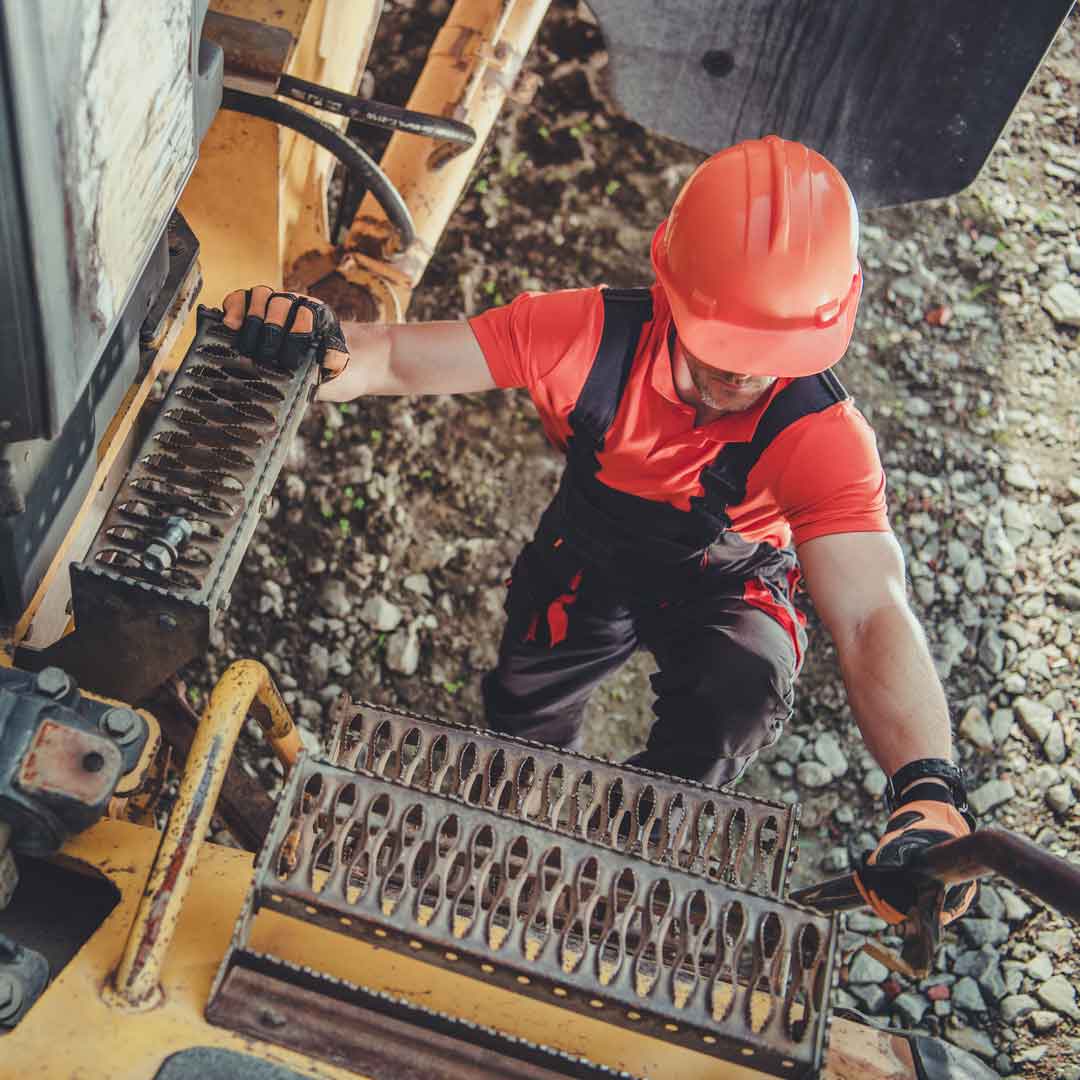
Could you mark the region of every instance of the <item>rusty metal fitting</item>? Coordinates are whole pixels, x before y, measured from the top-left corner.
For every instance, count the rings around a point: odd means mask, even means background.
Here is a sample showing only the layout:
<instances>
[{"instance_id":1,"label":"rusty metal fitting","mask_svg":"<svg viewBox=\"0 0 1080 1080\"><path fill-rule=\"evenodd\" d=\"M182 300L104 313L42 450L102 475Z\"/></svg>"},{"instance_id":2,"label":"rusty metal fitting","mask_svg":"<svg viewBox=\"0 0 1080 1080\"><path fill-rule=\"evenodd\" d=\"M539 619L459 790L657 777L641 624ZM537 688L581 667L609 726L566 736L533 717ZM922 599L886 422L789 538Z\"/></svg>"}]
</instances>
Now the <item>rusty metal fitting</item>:
<instances>
[{"instance_id":1,"label":"rusty metal fitting","mask_svg":"<svg viewBox=\"0 0 1080 1080\"><path fill-rule=\"evenodd\" d=\"M172 569L179 557L180 552L193 534L193 527L185 518L175 515L169 517L165 531L148 545L141 558L144 567L156 573L162 573Z\"/></svg>"},{"instance_id":2,"label":"rusty metal fitting","mask_svg":"<svg viewBox=\"0 0 1080 1080\"><path fill-rule=\"evenodd\" d=\"M115 707L105 712L99 722L100 729L121 744L125 745L135 740L141 731L142 725L139 717L133 710L123 707Z\"/></svg>"}]
</instances>

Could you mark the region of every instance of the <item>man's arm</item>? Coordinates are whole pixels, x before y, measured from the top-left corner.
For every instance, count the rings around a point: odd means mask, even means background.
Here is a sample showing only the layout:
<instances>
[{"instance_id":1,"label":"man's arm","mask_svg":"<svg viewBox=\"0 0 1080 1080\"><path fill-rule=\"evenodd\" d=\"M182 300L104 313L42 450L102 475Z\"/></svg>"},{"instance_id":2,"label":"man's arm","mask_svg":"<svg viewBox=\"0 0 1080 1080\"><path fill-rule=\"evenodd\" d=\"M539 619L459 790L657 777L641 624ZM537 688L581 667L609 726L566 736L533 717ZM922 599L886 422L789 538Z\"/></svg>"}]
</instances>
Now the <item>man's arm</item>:
<instances>
[{"instance_id":1,"label":"man's arm","mask_svg":"<svg viewBox=\"0 0 1080 1080\"><path fill-rule=\"evenodd\" d=\"M835 644L850 704L869 750L889 777L905 764L921 758L951 759L951 736L946 699L921 628L907 603L903 555L892 533L867 533L834 534L809 540L798 546L798 555L810 595Z\"/></svg>"},{"instance_id":2,"label":"man's arm","mask_svg":"<svg viewBox=\"0 0 1080 1080\"><path fill-rule=\"evenodd\" d=\"M288 358L286 365L291 371L310 344L315 328L316 313L323 321L318 333L329 336L333 343L322 355L321 362L328 379L319 388L320 400L343 402L368 394L391 395L448 394L490 390L496 386L480 347L468 323L447 321L415 324L371 324L348 322L339 325L331 310L317 299L293 293L275 293L267 286L256 286L248 290L236 289L223 299L224 324L239 332L238 345L244 353L272 365L281 365L283 356ZM283 333L286 322L291 327L288 334Z\"/></svg>"},{"instance_id":3,"label":"man's arm","mask_svg":"<svg viewBox=\"0 0 1080 1080\"><path fill-rule=\"evenodd\" d=\"M318 398L325 401L348 401L363 395L453 394L494 389L496 385L481 349L468 323L462 320L412 324L367 324L348 322L342 325L351 358L342 374L321 385Z\"/></svg>"}]
</instances>

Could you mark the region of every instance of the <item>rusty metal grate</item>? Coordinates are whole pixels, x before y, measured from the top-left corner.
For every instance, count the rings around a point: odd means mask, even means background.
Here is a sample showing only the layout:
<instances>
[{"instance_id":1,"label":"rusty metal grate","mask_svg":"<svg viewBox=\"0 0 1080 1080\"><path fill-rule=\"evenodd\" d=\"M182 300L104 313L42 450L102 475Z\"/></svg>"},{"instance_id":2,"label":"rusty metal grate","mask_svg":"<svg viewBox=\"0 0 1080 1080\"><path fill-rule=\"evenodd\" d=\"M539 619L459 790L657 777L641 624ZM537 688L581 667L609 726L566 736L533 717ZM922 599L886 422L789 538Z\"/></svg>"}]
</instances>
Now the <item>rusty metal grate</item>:
<instances>
[{"instance_id":1,"label":"rusty metal grate","mask_svg":"<svg viewBox=\"0 0 1080 1080\"><path fill-rule=\"evenodd\" d=\"M302 376L282 373L241 360L231 345L233 334L222 326L216 312L200 308L196 340L175 377L155 423L88 554L85 564L101 567L187 595L205 594L213 585L216 569L225 561L236 524L242 519L252 499L265 496L261 483L269 448L274 446L297 403L296 384L305 382ZM167 566L146 557L147 550L167 535L170 519L183 518L192 534L176 548L176 558Z\"/></svg>"},{"instance_id":2,"label":"rusty metal grate","mask_svg":"<svg viewBox=\"0 0 1080 1080\"><path fill-rule=\"evenodd\" d=\"M336 742L330 756L336 763L400 781L419 790L442 793L617 850L776 898L785 896L798 830L798 807L739 796L720 790L478 729L441 722L397 710L349 700L346 694L335 704L331 716Z\"/></svg>"},{"instance_id":3,"label":"rusty metal grate","mask_svg":"<svg viewBox=\"0 0 1080 1080\"><path fill-rule=\"evenodd\" d=\"M368 939L426 961L671 1042L781 1076L810 1076L820 1066L826 1041L836 936L833 920L787 902L736 889L671 866L664 866L446 795L409 788L398 782L303 758L291 776L259 863L236 946L243 950L252 914L264 905L337 932Z\"/></svg>"}]
</instances>

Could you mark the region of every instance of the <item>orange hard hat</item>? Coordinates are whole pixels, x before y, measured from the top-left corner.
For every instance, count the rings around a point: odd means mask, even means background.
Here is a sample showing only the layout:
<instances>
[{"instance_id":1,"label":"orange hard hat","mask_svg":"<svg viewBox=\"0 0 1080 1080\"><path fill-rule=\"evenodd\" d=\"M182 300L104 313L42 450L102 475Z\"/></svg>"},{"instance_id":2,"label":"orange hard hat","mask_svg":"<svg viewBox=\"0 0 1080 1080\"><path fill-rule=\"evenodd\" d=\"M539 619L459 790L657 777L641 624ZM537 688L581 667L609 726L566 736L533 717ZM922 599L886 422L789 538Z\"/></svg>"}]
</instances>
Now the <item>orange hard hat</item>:
<instances>
[{"instance_id":1,"label":"orange hard hat","mask_svg":"<svg viewBox=\"0 0 1080 1080\"><path fill-rule=\"evenodd\" d=\"M801 144L772 136L741 142L706 159L684 184L667 219L655 231L651 252L654 269L668 299L679 337L698 360L725 371L758 375L797 376L818 373L840 360L851 337L863 279L857 258L858 216L851 192L837 169L819 154Z\"/></svg>"}]
</instances>

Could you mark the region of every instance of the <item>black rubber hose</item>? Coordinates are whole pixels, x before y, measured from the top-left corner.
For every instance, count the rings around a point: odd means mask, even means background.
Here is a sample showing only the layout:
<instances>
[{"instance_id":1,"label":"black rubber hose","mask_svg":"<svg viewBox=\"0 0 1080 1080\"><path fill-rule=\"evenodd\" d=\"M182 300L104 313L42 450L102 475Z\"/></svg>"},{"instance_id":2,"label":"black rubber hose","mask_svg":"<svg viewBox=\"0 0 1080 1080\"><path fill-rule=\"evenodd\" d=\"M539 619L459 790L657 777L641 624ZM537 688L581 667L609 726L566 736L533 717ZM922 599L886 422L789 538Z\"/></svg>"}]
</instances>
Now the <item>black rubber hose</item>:
<instances>
[{"instance_id":1,"label":"black rubber hose","mask_svg":"<svg viewBox=\"0 0 1080 1080\"><path fill-rule=\"evenodd\" d=\"M221 107L237 112L265 119L295 131L328 150L338 158L353 177L370 190L396 230L403 250L411 246L416 237L415 227L409 210L401 195L375 161L351 140L329 125L303 111L272 97L251 94L231 88L224 88Z\"/></svg>"},{"instance_id":2,"label":"black rubber hose","mask_svg":"<svg viewBox=\"0 0 1080 1080\"><path fill-rule=\"evenodd\" d=\"M399 131L451 142L467 147L474 146L477 134L472 127L461 122L363 98L287 75L279 77L277 93L328 112L345 116L360 123L394 131Z\"/></svg>"}]
</instances>

